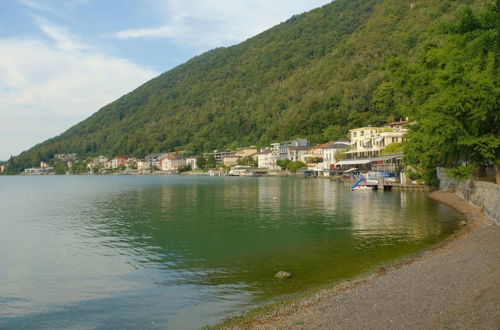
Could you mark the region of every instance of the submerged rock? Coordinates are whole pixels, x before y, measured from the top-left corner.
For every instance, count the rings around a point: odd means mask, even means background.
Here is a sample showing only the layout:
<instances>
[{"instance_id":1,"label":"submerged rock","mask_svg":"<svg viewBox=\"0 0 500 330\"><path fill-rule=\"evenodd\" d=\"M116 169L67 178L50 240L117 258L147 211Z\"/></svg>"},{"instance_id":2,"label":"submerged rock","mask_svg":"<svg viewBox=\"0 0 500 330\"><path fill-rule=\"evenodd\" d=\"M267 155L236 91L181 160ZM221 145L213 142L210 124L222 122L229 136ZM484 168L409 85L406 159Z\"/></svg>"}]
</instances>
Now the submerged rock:
<instances>
[{"instance_id":1,"label":"submerged rock","mask_svg":"<svg viewBox=\"0 0 500 330\"><path fill-rule=\"evenodd\" d=\"M283 279L292 277L292 273L287 272L283 271L280 271L274 275L274 278L279 279Z\"/></svg>"}]
</instances>

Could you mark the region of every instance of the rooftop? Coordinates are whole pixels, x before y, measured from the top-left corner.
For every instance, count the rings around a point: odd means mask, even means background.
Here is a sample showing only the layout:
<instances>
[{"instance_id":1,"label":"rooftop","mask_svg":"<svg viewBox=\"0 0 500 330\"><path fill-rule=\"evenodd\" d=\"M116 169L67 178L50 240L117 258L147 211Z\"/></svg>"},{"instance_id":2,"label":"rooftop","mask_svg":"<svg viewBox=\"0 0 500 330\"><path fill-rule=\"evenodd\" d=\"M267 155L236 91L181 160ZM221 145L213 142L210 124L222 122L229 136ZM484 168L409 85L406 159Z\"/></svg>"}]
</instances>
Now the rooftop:
<instances>
[{"instance_id":1,"label":"rooftop","mask_svg":"<svg viewBox=\"0 0 500 330\"><path fill-rule=\"evenodd\" d=\"M312 148L311 146L291 146L287 148L289 148L289 150L308 150Z\"/></svg>"},{"instance_id":2,"label":"rooftop","mask_svg":"<svg viewBox=\"0 0 500 330\"><path fill-rule=\"evenodd\" d=\"M393 126L401 126L406 124L410 122L408 121L401 121L397 122L393 122L385 125L386 126L392 127Z\"/></svg>"},{"instance_id":3,"label":"rooftop","mask_svg":"<svg viewBox=\"0 0 500 330\"><path fill-rule=\"evenodd\" d=\"M272 150L264 150L266 151L259 152L253 155L253 156L264 155L272 153Z\"/></svg>"}]
</instances>

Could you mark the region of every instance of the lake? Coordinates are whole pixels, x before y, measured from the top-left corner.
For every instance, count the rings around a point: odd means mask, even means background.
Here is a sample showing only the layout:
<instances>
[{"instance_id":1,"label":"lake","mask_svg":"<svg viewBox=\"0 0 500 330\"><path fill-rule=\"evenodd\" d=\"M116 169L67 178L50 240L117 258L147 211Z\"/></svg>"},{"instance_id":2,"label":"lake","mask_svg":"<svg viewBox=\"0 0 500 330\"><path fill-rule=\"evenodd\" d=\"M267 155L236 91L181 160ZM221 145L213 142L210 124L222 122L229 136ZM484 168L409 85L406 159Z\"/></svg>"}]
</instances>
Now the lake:
<instances>
[{"instance_id":1,"label":"lake","mask_svg":"<svg viewBox=\"0 0 500 330\"><path fill-rule=\"evenodd\" d=\"M193 329L216 323L228 316L313 288L359 275L383 264L422 250L444 239L458 228L459 215L448 207L427 198L423 192L374 191L352 192L335 181L316 179L165 176L0 176L0 328L76 329ZM280 281L272 277L280 270L294 273L292 278Z\"/></svg>"}]
</instances>

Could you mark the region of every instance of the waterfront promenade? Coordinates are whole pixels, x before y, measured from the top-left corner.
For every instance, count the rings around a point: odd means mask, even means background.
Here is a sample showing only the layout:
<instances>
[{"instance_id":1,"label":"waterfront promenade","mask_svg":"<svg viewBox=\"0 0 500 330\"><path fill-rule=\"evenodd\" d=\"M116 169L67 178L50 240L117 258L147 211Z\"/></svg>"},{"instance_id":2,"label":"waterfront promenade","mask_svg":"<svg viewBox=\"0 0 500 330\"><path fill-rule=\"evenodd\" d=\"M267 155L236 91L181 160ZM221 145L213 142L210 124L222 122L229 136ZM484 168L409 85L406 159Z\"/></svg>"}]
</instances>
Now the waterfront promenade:
<instances>
[{"instance_id":1,"label":"waterfront promenade","mask_svg":"<svg viewBox=\"0 0 500 330\"><path fill-rule=\"evenodd\" d=\"M439 246L421 256L386 269L381 269L376 273L362 279L321 291L314 295L280 307L263 315L248 319L233 328L268 329L498 329L500 325L500 227L478 209L458 198L454 193L434 192L431 197L452 206L462 213L467 224L461 231Z\"/></svg>"}]
</instances>

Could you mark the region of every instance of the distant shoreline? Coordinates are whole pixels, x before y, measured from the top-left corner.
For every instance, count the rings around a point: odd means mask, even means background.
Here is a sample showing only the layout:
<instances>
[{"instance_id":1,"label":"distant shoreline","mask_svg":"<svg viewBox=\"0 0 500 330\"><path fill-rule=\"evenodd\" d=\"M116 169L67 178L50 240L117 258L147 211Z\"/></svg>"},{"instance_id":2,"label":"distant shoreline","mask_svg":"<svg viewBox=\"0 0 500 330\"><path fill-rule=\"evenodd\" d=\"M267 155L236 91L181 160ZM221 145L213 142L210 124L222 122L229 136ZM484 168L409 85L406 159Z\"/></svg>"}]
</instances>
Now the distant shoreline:
<instances>
[{"instance_id":1,"label":"distant shoreline","mask_svg":"<svg viewBox=\"0 0 500 330\"><path fill-rule=\"evenodd\" d=\"M212 328L218 329L232 328L239 329L345 329L368 328L378 329L423 328L473 328L496 329L500 322L500 228L479 209L462 200L452 192L433 192L428 196L455 209L464 219L463 228L422 254L401 260L389 267L383 268L354 280L344 282L305 296L290 299L280 304L262 307L239 317L229 318Z\"/></svg>"}]
</instances>

